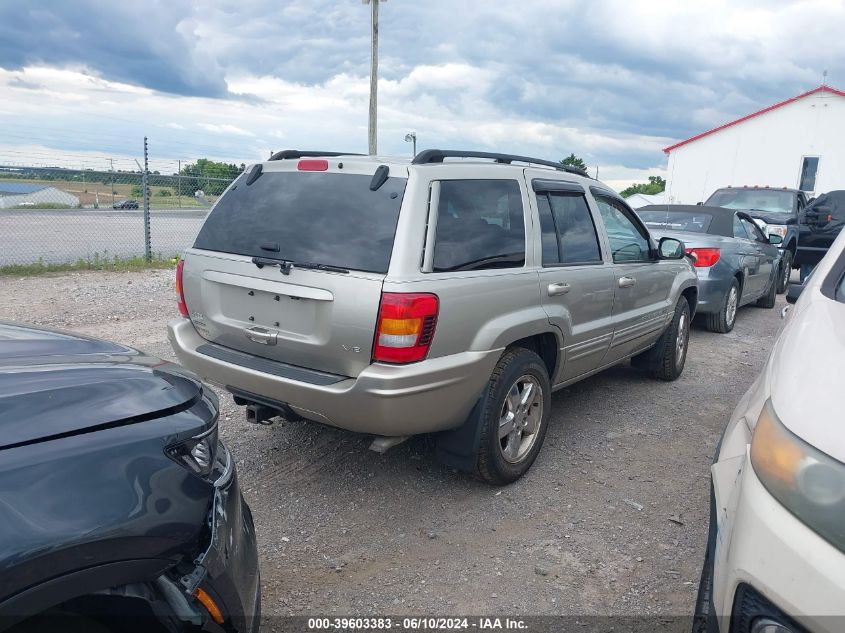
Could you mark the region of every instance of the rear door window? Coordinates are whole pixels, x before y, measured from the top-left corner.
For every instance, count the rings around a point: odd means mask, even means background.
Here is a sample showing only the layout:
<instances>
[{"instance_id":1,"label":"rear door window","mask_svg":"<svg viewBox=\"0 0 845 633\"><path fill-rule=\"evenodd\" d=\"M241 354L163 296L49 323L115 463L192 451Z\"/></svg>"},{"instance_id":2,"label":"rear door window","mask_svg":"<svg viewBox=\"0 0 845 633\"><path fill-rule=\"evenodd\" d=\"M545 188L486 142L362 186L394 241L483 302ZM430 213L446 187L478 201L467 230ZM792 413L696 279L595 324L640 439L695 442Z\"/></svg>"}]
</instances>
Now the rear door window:
<instances>
[{"instance_id":1,"label":"rear door window","mask_svg":"<svg viewBox=\"0 0 845 633\"><path fill-rule=\"evenodd\" d=\"M198 235L194 248L243 255L282 259L300 263L321 264L362 271L386 273L389 265L400 208L406 184L406 178L391 177L376 191L370 191L371 176L349 174L266 171L249 186L242 176L213 208Z\"/></svg>"},{"instance_id":2,"label":"rear door window","mask_svg":"<svg viewBox=\"0 0 845 633\"><path fill-rule=\"evenodd\" d=\"M601 263L602 259L596 229L584 195L572 192L537 193L538 210L540 215L543 251L543 266Z\"/></svg>"},{"instance_id":3,"label":"rear door window","mask_svg":"<svg viewBox=\"0 0 845 633\"><path fill-rule=\"evenodd\" d=\"M433 259L433 271L440 272L523 267L525 262L525 223L521 192L517 180L440 180L440 193Z\"/></svg>"}]
</instances>

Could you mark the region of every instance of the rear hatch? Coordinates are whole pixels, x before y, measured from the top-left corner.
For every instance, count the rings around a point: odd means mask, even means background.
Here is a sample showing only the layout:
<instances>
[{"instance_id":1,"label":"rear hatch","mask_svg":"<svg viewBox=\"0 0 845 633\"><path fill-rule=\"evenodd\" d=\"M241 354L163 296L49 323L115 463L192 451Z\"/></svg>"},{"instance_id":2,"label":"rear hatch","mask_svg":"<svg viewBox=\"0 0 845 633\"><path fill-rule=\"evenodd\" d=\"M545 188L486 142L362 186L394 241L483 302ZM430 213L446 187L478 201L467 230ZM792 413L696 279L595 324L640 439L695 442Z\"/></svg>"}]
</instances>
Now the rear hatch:
<instances>
[{"instance_id":1,"label":"rear hatch","mask_svg":"<svg viewBox=\"0 0 845 633\"><path fill-rule=\"evenodd\" d=\"M398 218L407 179L407 168L392 174L379 187L374 175L379 164L370 160L346 157L321 160L267 162L255 178L257 166L238 179L213 207L193 247L184 254L183 287L187 307L197 332L212 343L264 358L343 376L356 376L369 364L383 281L390 262Z\"/></svg>"}]
</instances>

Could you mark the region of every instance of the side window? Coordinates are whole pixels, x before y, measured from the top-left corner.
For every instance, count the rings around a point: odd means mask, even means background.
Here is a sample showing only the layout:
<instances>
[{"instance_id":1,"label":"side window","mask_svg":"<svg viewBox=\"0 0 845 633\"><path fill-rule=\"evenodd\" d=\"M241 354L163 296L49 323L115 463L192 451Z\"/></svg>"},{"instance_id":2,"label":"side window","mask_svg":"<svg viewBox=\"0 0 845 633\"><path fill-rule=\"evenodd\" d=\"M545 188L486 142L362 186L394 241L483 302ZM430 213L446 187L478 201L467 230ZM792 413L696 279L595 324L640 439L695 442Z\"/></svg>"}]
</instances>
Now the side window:
<instances>
[{"instance_id":1,"label":"side window","mask_svg":"<svg viewBox=\"0 0 845 633\"><path fill-rule=\"evenodd\" d=\"M627 209L619 202L611 198L598 195L594 195L608 234L614 263L650 261L651 257L649 241L638 224L629 217Z\"/></svg>"},{"instance_id":2,"label":"side window","mask_svg":"<svg viewBox=\"0 0 845 633\"><path fill-rule=\"evenodd\" d=\"M440 182L440 194L433 260L433 271L440 272L523 267L525 260L525 225L521 191L516 180L445 180Z\"/></svg>"},{"instance_id":3,"label":"side window","mask_svg":"<svg viewBox=\"0 0 845 633\"><path fill-rule=\"evenodd\" d=\"M815 156L807 156L802 159L799 188L802 191L809 191L811 192L815 190L816 177L819 163L819 157Z\"/></svg>"},{"instance_id":4,"label":"side window","mask_svg":"<svg viewBox=\"0 0 845 633\"><path fill-rule=\"evenodd\" d=\"M746 239L751 239L745 229L740 218L734 214L733 219L733 234L735 238Z\"/></svg>"},{"instance_id":5,"label":"side window","mask_svg":"<svg viewBox=\"0 0 845 633\"><path fill-rule=\"evenodd\" d=\"M767 242L767 241L760 228L753 222L743 217L741 220L748 234L750 239L755 240L759 242Z\"/></svg>"},{"instance_id":6,"label":"side window","mask_svg":"<svg viewBox=\"0 0 845 633\"><path fill-rule=\"evenodd\" d=\"M596 229L584 196L576 193L552 192L538 194L538 207L540 211L543 251L543 265L600 263L602 261Z\"/></svg>"}]
</instances>

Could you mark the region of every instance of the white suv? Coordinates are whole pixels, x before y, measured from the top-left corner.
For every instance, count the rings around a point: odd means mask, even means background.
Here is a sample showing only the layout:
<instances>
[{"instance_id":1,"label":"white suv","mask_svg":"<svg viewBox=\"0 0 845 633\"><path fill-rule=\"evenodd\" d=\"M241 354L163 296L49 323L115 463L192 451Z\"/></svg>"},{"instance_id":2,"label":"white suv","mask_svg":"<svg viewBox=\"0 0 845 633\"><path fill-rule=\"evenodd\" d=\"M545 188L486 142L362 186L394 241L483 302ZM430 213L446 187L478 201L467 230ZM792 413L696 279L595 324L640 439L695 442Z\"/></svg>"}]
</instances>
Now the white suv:
<instances>
[{"instance_id":1,"label":"white suv","mask_svg":"<svg viewBox=\"0 0 845 633\"><path fill-rule=\"evenodd\" d=\"M720 442L712 472L710 539L699 593L695 631L716 631L736 633L845 632L845 428L843 424L843 394L845 390L845 232L842 233L804 286L794 307L786 313L786 323L762 372L738 405ZM793 287L786 298L793 302L798 288Z\"/></svg>"}]
</instances>

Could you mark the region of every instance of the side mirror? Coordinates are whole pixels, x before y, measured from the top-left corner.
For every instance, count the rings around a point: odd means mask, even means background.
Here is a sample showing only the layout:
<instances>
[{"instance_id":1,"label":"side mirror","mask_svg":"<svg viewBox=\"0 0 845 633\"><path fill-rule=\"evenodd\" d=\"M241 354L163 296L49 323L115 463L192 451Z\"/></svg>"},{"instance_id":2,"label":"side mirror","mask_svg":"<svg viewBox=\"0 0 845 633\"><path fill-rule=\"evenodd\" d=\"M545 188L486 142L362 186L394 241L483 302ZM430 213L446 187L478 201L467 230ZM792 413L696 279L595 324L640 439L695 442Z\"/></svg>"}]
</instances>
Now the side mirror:
<instances>
[{"instance_id":1,"label":"side mirror","mask_svg":"<svg viewBox=\"0 0 845 633\"><path fill-rule=\"evenodd\" d=\"M681 259L684 255L685 250L684 243L680 240L669 237L664 237L660 239L658 246L658 255L660 259Z\"/></svg>"},{"instance_id":2,"label":"side mirror","mask_svg":"<svg viewBox=\"0 0 845 633\"><path fill-rule=\"evenodd\" d=\"M770 234L768 237L768 243L774 245L778 245L783 243L783 237L779 235L775 234Z\"/></svg>"},{"instance_id":3,"label":"side mirror","mask_svg":"<svg viewBox=\"0 0 845 633\"><path fill-rule=\"evenodd\" d=\"M831 221L832 218L829 207L821 205L806 213L805 214L805 223L811 226L822 226Z\"/></svg>"},{"instance_id":4,"label":"side mirror","mask_svg":"<svg viewBox=\"0 0 845 633\"><path fill-rule=\"evenodd\" d=\"M795 304L797 301L804 288L804 284L789 284L785 297L787 303L791 304Z\"/></svg>"}]
</instances>

